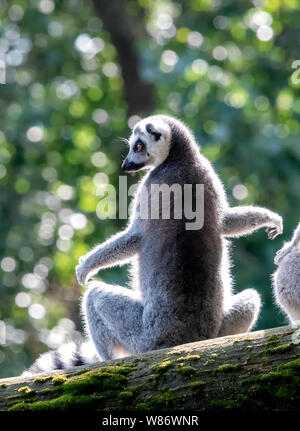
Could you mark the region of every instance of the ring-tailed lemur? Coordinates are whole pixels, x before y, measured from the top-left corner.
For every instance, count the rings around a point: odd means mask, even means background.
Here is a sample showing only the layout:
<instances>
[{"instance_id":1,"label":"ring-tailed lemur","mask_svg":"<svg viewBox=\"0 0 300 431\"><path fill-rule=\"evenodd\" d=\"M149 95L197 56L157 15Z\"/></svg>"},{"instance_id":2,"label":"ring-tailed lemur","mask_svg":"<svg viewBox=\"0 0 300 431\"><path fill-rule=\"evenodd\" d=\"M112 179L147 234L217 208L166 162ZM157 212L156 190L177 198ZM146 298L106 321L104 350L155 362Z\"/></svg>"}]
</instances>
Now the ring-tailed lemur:
<instances>
[{"instance_id":1,"label":"ring-tailed lemur","mask_svg":"<svg viewBox=\"0 0 300 431\"><path fill-rule=\"evenodd\" d=\"M277 253L274 260L275 264L279 266L273 276L273 289L275 300L278 305L288 317L291 323L296 321L300 321L300 222L293 235L292 240L284 245Z\"/></svg>"},{"instance_id":2,"label":"ring-tailed lemur","mask_svg":"<svg viewBox=\"0 0 300 431\"><path fill-rule=\"evenodd\" d=\"M135 127L129 140L129 152L122 166L126 172L135 172L142 169L148 169L136 194L134 209L127 228L82 257L76 269L78 282L87 288L82 300L82 312L88 333L101 359L110 360L116 347L121 346L131 354L226 335L245 332L251 329L257 320L260 308L260 296L254 289L248 289L234 295L232 291L227 237L237 237L251 233L265 226L270 239L282 233L282 218L275 213L263 208L249 206L229 207L222 184L208 160L201 154L192 133L181 121L169 116L157 115L141 120ZM137 217L142 201L142 189L149 191L152 184L167 185L204 184L204 226L198 230L186 230L186 218L156 219ZM109 285L99 281L89 281L90 277L101 269L123 264L130 261L132 268L132 289ZM42 371L42 365L38 359L29 372ZM174 208L174 197L169 204ZM64 358L60 355L60 363Z\"/></svg>"}]
</instances>

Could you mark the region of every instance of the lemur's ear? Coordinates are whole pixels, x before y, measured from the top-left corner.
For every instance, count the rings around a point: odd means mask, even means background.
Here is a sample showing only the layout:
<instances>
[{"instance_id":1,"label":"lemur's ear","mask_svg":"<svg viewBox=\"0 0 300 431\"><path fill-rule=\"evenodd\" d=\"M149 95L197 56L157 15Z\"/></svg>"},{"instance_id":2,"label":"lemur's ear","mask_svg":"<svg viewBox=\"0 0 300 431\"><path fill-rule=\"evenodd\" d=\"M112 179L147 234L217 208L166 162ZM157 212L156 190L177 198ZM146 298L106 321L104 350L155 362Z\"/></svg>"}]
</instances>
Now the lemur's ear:
<instances>
[{"instance_id":1,"label":"lemur's ear","mask_svg":"<svg viewBox=\"0 0 300 431\"><path fill-rule=\"evenodd\" d=\"M156 141L158 141L160 139L161 135L162 134L158 132L151 123L147 123L149 124L146 124L146 130L148 133L153 135L154 136Z\"/></svg>"}]
</instances>

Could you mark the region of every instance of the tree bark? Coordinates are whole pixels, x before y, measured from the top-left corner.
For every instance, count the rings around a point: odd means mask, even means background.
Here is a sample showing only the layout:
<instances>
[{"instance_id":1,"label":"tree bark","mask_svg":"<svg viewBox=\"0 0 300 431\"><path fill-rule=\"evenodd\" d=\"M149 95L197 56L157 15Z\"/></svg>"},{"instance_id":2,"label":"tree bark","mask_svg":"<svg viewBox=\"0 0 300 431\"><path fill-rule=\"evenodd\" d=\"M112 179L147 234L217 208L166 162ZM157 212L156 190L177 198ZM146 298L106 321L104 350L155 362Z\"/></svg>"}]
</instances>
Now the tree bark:
<instances>
[{"instance_id":1,"label":"tree bark","mask_svg":"<svg viewBox=\"0 0 300 431\"><path fill-rule=\"evenodd\" d=\"M151 112L153 105L152 95L153 85L142 80L140 75L138 58L135 49L135 40L139 37L145 36L144 15L142 9L137 5L138 15L133 18L128 14L126 1L122 0L92 0L95 10L103 23L104 28L110 33L112 42L116 49L119 63L121 68L124 84L124 95L128 105L128 115L136 114L141 115Z\"/></svg>"},{"instance_id":2,"label":"tree bark","mask_svg":"<svg viewBox=\"0 0 300 431\"><path fill-rule=\"evenodd\" d=\"M0 410L82 410L95 412L105 410L149 410L195 410L200 411L233 410L298 410L300 405L300 326L294 327L288 326L274 329L213 339L150 352L87 367L79 367L63 371L55 371L48 376L32 378L16 377L0 380Z\"/></svg>"}]
</instances>

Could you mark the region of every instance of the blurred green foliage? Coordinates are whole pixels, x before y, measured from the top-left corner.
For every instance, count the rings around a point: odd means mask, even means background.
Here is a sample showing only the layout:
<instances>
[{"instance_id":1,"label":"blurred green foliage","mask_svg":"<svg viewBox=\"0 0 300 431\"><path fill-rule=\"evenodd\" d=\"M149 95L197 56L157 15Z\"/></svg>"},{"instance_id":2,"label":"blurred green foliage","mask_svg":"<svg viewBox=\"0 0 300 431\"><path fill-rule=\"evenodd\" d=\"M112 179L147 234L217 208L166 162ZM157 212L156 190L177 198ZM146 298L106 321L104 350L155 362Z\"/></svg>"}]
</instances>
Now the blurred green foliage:
<instances>
[{"instance_id":1,"label":"blurred green foliage","mask_svg":"<svg viewBox=\"0 0 300 431\"><path fill-rule=\"evenodd\" d=\"M114 219L100 220L99 191L106 182L118 187L119 166L127 148L118 137L127 137L134 118L127 119L127 105L123 95L123 82L115 48L90 4L81 0L56 1L50 0L0 0L0 59L6 59L6 84L0 86L0 334L0 377L18 374L42 352L58 345L81 330L79 306L80 290L74 277L74 269L79 257L93 246L121 228L125 221ZM137 8L144 8L147 36L136 41L141 73L144 79L154 83L156 111L178 116L193 129L203 152L213 163L224 183L232 205L255 203L277 211L285 218L285 234L271 243L263 231L233 242L232 252L236 290L254 286L262 294L264 305L257 328L265 328L282 325L287 321L272 302L270 274L274 271L273 258L283 239L288 239L300 218L300 193L299 180L300 158L300 110L299 85L292 78L292 61L299 59L300 19L300 1L258 0L239 2L231 0L194 0L170 1L132 0L127 2L128 12L134 15ZM100 277L110 283L126 284L126 267L102 271Z\"/></svg>"}]
</instances>

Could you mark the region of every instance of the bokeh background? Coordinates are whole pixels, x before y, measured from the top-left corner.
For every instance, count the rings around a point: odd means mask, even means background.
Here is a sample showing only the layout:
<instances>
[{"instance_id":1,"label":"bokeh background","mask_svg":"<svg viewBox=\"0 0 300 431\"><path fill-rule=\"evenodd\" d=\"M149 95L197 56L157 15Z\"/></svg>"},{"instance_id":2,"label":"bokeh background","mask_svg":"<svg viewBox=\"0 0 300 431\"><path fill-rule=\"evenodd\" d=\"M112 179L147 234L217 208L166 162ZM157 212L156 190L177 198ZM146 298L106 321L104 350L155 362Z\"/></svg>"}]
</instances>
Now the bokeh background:
<instances>
[{"instance_id":1,"label":"bokeh background","mask_svg":"<svg viewBox=\"0 0 300 431\"><path fill-rule=\"evenodd\" d=\"M122 228L126 220L104 219L97 190L107 183L117 186L122 158L126 155L126 146L119 138L127 136L138 117L150 113L166 113L180 117L194 130L203 153L214 165L225 185L231 205L255 204L271 208L284 216L285 228L283 237L270 242L263 231L233 242L232 252L236 290L254 286L262 295L264 305L257 329L284 325L287 321L273 302L270 276L274 270L273 259L283 240L288 240L300 218L300 104L298 80L292 62L300 58L300 0L235 1L231 0L109 0L64 0L0 0L0 65L6 62L6 83L0 86L0 378L19 374L42 352L54 348L82 331L79 309L80 289L74 277L74 269L79 257L94 245ZM99 276L107 282L125 284L127 275L125 267L102 271ZM130 185L139 178L129 178Z\"/></svg>"}]
</instances>

